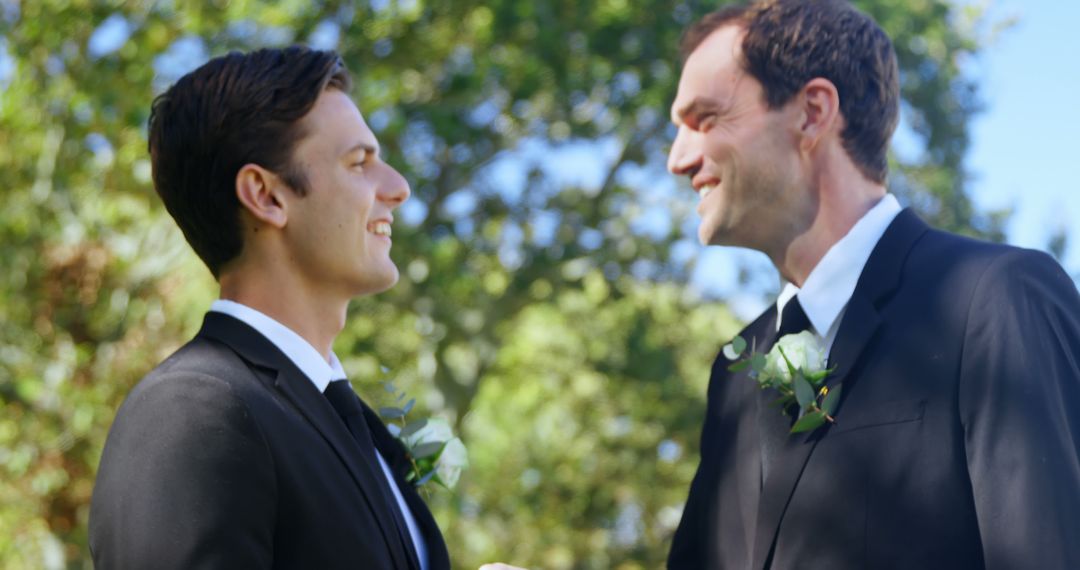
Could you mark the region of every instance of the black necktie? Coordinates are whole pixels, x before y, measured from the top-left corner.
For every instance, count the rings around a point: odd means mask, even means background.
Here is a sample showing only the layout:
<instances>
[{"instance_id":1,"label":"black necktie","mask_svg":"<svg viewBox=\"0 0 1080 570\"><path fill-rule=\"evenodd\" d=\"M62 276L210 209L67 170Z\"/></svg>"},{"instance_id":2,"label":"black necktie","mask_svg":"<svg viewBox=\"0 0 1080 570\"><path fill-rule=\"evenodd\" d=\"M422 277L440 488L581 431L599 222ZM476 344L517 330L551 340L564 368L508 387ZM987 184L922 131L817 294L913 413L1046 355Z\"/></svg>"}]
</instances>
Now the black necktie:
<instances>
[{"instance_id":1,"label":"black necktie","mask_svg":"<svg viewBox=\"0 0 1080 570\"><path fill-rule=\"evenodd\" d=\"M782 311L781 321L779 330L776 336L776 340L786 335L799 333L810 329L811 324L799 301L797 295L786 303Z\"/></svg>"},{"instance_id":2,"label":"black necktie","mask_svg":"<svg viewBox=\"0 0 1080 570\"><path fill-rule=\"evenodd\" d=\"M777 434L775 428L769 428L776 420L774 416L784 411L764 403L777 397L775 392L769 391L760 406L759 411L759 427L762 433L760 437L762 456L762 482L764 483L774 460L776 450L783 446L788 435L787 431ZM781 337L791 334L796 334L810 329L811 324L800 303L797 296L790 299L784 306L781 316L780 327L769 348L773 346Z\"/></svg>"},{"instance_id":3,"label":"black necktie","mask_svg":"<svg viewBox=\"0 0 1080 570\"><path fill-rule=\"evenodd\" d=\"M412 558L416 551L403 516L377 457L371 433L365 421L363 407L360 400L347 380L337 380L329 383L323 394L342 419L360 448L362 459L369 463L375 473L376 483L379 487L379 493L384 497L386 506L390 512L399 537L406 549L406 555Z\"/></svg>"}]
</instances>

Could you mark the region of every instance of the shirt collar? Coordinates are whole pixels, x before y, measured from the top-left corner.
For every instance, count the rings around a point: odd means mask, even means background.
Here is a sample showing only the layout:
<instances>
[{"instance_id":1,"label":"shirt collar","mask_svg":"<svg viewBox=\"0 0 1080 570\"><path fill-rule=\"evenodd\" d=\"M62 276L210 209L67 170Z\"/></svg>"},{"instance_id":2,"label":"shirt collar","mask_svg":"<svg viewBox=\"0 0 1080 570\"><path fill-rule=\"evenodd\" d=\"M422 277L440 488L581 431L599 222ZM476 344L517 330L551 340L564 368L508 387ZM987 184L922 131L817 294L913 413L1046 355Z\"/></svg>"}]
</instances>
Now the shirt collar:
<instances>
[{"instance_id":1,"label":"shirt collar","mask_svg":"<svg viewBox=\"0 0 1080 570\"><path fill-rule=\"evenodd\" d=\"M324 391L331 380L347 378L343 368L335 353L331 350L328 362L313 346L291 329L261 312L248 306L230 300L218 299L213 302L209 310L231 316L249 325L265 337L292 361L316 387L320 392Z\"/></svg>"},{"instance_id":2,"label":"shirt collar","mask_svg":"<svg viewBox=\"0 0 1080 570\"><path fill-rule=\"evenodd\" d=\"M859 278L874 248L895 217L902 209L893 194L887 194L856 223L847 234L833 245L809 274L801 289L790 283L785 284L777 300L777 328L785 304L797 295L803 309L817 334L827 338L853 293Z\"/></svg>"}]
</instances>

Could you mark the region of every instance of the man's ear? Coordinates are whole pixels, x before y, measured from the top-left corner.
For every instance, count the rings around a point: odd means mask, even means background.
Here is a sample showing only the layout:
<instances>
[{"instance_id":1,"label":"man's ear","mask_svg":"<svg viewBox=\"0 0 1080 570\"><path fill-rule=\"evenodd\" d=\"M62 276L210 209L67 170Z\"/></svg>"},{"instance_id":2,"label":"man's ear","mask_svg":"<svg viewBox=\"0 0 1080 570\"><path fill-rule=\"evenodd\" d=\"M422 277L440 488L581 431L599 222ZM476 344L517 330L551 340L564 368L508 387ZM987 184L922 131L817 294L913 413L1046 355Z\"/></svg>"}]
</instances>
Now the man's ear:
<instances>
[{"instance_id":1,"label":"man's ear","mask_svg":"<svg viewBox=\"0 0 1080 570\"><path fill-rule=\"evenodd\" d=\"M278 228L284 227L287 221L287 205L280 195L287 188L274 173L258 165L249 163L240 168L236 177L236 193L241 205L254 219L256 224L262 223Z\"/></svg>"},{"instance_id":2,"label":"man's ear","mask_svg":"<svg viewBox=\"0 0 1080 570\"><path fill-rule=\"evenodd\" d=\"M832 82L823 78L814 78L804 86L798 96L801 108L801 113L799 129L801 140L800 146L804 150L810 150L817 146L826 135L835 131L839 135L843 125L838 91Z\"/></svg>"}]
</instances>

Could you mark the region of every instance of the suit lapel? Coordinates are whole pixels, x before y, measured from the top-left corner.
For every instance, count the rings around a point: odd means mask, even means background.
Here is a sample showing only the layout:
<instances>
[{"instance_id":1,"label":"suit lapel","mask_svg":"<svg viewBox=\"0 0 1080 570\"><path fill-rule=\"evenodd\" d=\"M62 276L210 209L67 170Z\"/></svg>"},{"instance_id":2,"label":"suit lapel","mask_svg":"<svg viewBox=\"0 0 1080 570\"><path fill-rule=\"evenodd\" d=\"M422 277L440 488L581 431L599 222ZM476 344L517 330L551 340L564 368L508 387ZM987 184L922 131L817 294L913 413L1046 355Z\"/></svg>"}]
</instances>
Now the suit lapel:
<instances>
[{"instance_id":1,"label":"suit lapel","mask_svg":"<svg viewBox=\"0 0 1080 570\"><path fill-rule=\"evenodd\" d=\"M759 388L755 380L748 376L748 370L736 373L727 372L726 368L730 363L721 355L724 373L730 375L725 381L735 383L741 392L749 395L744 401L755 407L755 416L739 422L738 429L747 431L735 439L735 457L760 457L763 434L761 420L767 416L770 411L776 416L776 408L767 404L776 397L773 393ZM759 501L762 482L762 461L740 461L736 469L739 511L745 533L747 551L752 551L754 536L759 507ZM776 326L776 312L774 308L747 327L740 335L758 352L768 351L775 336ZM717 469L722 470L730 468L725 465L718 465Z\"/></svg>"},{"instance_id":2,"label":"suit lapel","mask_svg":"<svg viewBox=\"0 0 1080 570\"><path fill-rule=\"evenodd\" d=\"M833 385L843 382L845 394L854 386L855 377L849 377L864 349L881 323L878 307L900 284L901 272L908 254L915 242L930 228L908 209L905 209L897 215L875 247L862 272L852 296L847 305L829 356L829 367L835 367L836 371L829 377L828 384Z\"/></svg>"},{"instance_id":3,"label":"suit lapel","mask_svg":"<svg viewBox=\"0 0 1080 570\"><path fill-rule=\"evenodd\" d=\"M275 388L289 400L295 408L329 443L352 476L379 526L384 542L392 555L398 568L420 568L413 563L415 556L406 553L392 524L386 501L393 499L381 496L379 484L375 477L383 476L372 463L376 458L366 461L361 457L357 444L330 404L309 379L272 343L253 328L237 319L220 313L211 312L206 315L200 335L215 339L229 346L247 361L262 368L276 371Z\"/></svg>"},{"instance_id":4,"label":"suit lapel","mask_svg":"<svg viewBox=\"0 0 1080 570\"><path fill-rule=\"evenodd\" d=\"M422 533L428 556L428 567L433 570L446 570L450 568L449 554L440 530L432 514L414 486L404 480L410 466L406 450L400 442L392 436L384 424L367 404L363 403L365 417L377 448L387 461L395 475L395 481Z\"/></svg>"},{"instance_id":5,"label":"suit lapel","mask_svg":"<svg viewBox=\"0 0 1080 570\"><path fill-rule=\"evenodd\" d=\"M841 423L843 405L856 385L859 375L852 375L863 352L874 336L882 321L878 311L879 303L898 287L904 262L913 245L930 228L909 210L905 208L892 222L875 247L862 272L852 296L847 305L829 355L829 366L837 368L827 381L829 386L842 385L841 401L835 415ZM761 436L783 441L773 466L764 482L757 516L753 555L753 568L766 568L770 561L782 518L805 467L818 442L828 433L828 425L808 434L788 434L791 424L788 417L764 406L760 411L766 416L760 418Z\"/></svg>"}]
</instances>

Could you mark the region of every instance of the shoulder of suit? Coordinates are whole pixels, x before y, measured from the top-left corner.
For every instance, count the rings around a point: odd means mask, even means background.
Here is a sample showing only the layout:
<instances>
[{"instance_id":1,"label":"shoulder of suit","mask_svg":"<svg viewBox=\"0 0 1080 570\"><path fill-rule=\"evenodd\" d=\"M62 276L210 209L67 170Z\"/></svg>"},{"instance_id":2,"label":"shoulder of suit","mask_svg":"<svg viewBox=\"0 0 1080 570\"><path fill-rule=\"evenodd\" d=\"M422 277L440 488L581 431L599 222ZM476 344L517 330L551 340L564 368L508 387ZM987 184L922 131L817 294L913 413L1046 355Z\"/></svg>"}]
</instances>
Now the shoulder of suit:
<instances>
[{"instance_id":1,"label":"shoulder of suit","mask_svg":"<svg viewBox=\"0 0 1080 570\"><path fill-rule=\"evenodd\" d=\"M1008 246L990 260L980 278L975 296L995 295L989 291L996 291L1003 295L1021 295L1029 299L1041 296L1058 296L1063 295L1068 298L1075 298L1077 294L1075 283L1055 259L1045 252Z\"/></svg>"},{"instance_id":2,"label":"shoulder of suit","mask_svg":"<svg viewBox=\"0 0 1080 570\"><path fill-rule=\"evenodd\" d=\"M159 364L150 374L170 374L199 373L227 379L235 378L238 371L250 369L250 364L228 345L205 335L199 335L189 341L178 349Z\"/></svg>"},{"instance_id":3,"label":"shoulder of suit","mask_svg":"<svg viewBox=\"0 0 1080 570\"><path fill-rule=\"evenodd\" d=\"M1031 263L1044 264L1049 261L1052 266L1057 264L1050 256L1043 252L1000 243L996 243L931 228L914 247L911 255L908 259L909 263L940 265L948 270L957 271L971 271L981 274L986 271L993 271L1016 263L1025 264Z\"/></svg>"},{"instance_id":4,"label":"shoulder of suit","mask_svg":"<svg viewBox=\"0 0 1080 570\"><path fill-rule=\"evenodd\" d=\"M973 301L984 302L1024 290L1036 295L1041 290L1059 293L1069 296L1075 295L1076 285L1056 260L1045 252L981 240L932 229L914 248L906 263L905 271L932 275L941 282L965 283Z\"/></svg>"},{"instance_id":5,"label":"shoulder of suit","mask_svg":"<svg viewBox=\"0 0 1080 570\"><path fill-rule=\"evenodd\" d=\"M181 347L148 373L131 392L129 399L137 394L151 390L162 390L167 391L193 389L218 392L224 397L246 400L265 392L256 388L260 383L247 363L226 345L203 337L196 337Z\"/></svg>"}]
</instances>

